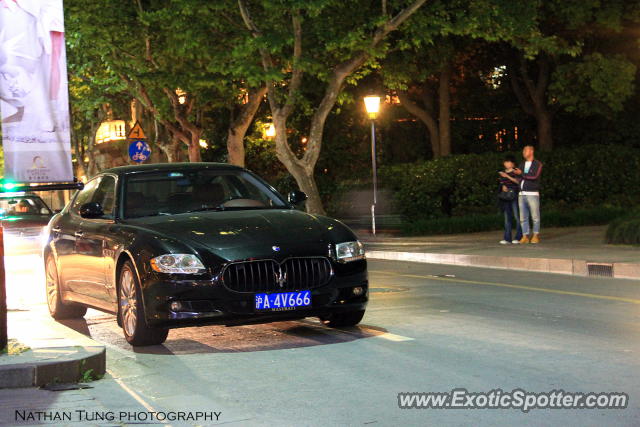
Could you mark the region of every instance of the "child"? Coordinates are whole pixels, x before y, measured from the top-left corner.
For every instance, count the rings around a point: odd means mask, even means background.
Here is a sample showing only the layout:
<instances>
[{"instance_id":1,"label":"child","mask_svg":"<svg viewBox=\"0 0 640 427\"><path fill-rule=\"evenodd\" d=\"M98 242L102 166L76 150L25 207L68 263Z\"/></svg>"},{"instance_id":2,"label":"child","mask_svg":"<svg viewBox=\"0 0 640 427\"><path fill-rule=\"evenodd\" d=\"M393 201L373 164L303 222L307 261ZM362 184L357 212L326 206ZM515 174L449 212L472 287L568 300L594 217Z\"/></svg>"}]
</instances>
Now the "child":
<instances>
[{"instance_id":1,"label":"child","mask_svg":"<svg viewBox=\"0 0 640 427\"><path fill-rule=\"evenodd\" d=\"M505 170L499 172L500 178L499 177L500 192L498 197L501 210L504 216L504 238L498 243L503 244L518 244L522 237L522 231L519 218L518 203L518 195L520 179L515 170L515 158L509 155L505 157L503 163ZM516 226L516 236L512 240L512 232L514 217Z\"/></svg>"}]
</instances>

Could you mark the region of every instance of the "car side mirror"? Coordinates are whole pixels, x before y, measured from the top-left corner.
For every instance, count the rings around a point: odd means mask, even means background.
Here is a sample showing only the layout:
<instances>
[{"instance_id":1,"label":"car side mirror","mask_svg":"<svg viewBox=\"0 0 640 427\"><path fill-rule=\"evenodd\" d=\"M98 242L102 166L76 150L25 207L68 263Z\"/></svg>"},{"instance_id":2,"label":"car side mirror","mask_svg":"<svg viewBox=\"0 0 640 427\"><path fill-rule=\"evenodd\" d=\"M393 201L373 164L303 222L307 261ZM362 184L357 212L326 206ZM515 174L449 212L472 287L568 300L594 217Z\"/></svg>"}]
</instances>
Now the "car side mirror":
<instances>
[{"instance_id":1,"label":"car side mirror","mask_svg":"<svg viewBox=\"0 0 640 427\"><path fill-rule=\"evenodd\" d=\"M291 191L288 195L288 199L289 203L295 206L307 200L308 196L304 192L300 191Z\"/></svg>"},{"instance_id":2,"label":"car side mirror","mask_svg":"<svg viewBox=\"0 0 640 427\"><path fill-rule=\"evenodd\" d=\"M80 206L80 217L90 219L93 218L99 218L105 215L102 206L97 202L92 202L90 203L86 203Z\"/></svg>"}]
</instances>

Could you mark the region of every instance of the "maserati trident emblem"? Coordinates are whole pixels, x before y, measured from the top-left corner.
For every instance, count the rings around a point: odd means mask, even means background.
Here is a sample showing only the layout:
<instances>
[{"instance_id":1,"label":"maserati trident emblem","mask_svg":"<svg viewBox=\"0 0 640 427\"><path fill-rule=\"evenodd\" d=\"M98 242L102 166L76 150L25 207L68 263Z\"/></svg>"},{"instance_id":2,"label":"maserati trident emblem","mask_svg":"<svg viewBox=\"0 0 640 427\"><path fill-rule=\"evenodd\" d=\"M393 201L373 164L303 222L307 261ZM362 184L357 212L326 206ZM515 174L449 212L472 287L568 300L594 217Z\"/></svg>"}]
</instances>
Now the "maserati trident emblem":
<instances>
[{"instance_id":1,"label":"maserati trident emblem","mask_svg":"<svg viewBox=\"0 0 640 427\"><path fill-rule=\"evenodd\" d=\"M286 283L287 277L287 276L286 272L283 272L281 268L277 270L279 271L274 273L275 275L275 279L277 283L280 288L283 288L285 283Z\"/></svg>"}]
</instances>

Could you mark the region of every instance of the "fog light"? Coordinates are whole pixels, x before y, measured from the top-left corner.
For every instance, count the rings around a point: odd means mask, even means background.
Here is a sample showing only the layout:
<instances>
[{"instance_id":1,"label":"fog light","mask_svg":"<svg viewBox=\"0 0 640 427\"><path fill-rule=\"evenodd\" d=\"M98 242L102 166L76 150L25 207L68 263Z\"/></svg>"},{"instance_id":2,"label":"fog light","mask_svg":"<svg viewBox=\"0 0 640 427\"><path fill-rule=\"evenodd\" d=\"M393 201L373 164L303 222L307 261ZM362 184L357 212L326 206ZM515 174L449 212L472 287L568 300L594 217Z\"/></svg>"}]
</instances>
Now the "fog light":
<instances>
[{"instance_id":1,"label":"fog light","mask_svg":"<svg viewBox=\"0 0 640 427\"><path fill-rule=\"evenodd\" d=\"M354 287L352 291L354 296L361 296L364 292L364 288L362 287Z\"/></svg>"},{"instance_id":2,"label":"fog light","mask_svg":"<svg viewBox=\"0 0 640 427\"><path fill-rule=\"evenodd\" d=\"M171 311L177 312L182 310L183 306L181 302L177 301L173 301L175 302L171 302L170 307Z\"/></svg>"}]
</instances>

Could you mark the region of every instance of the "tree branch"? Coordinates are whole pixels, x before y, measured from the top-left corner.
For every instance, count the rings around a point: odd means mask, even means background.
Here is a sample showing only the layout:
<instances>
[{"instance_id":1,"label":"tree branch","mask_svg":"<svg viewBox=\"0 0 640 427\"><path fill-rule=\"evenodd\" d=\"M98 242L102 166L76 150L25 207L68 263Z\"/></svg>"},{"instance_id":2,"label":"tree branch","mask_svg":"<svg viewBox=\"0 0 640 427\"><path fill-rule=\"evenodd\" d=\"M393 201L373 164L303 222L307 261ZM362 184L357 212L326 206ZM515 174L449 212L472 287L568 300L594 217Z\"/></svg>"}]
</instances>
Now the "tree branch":
<instances>
[{"instance_id":1,"label":"tree branch","mask_svg":"<svg viewBox=\"0 0 640 427\"><path fill-rule=\"evenodd\" d=\"M302 82L303 72L299 67L302 54L302 29L300 12L297 8L292 15L292 24L294 35L294 46L292 68L292 76L288 86L288 94L282 113L287 118L295 105L295 98Z\"/></svg>"},{"instance_id":2,"label":"tree branch","mask_svg":"<svg viewBox=\"0 0 640 427\"><path fill-rule=\"evenodd\" d=\"M403 90L398 90L396 92L402 106L411 114L415 116L425 124L430 130L438 131L438 127L437 122L435 118L430 111L422 108L410 98L408 92Z\"/></svg>"}]
</instances>

